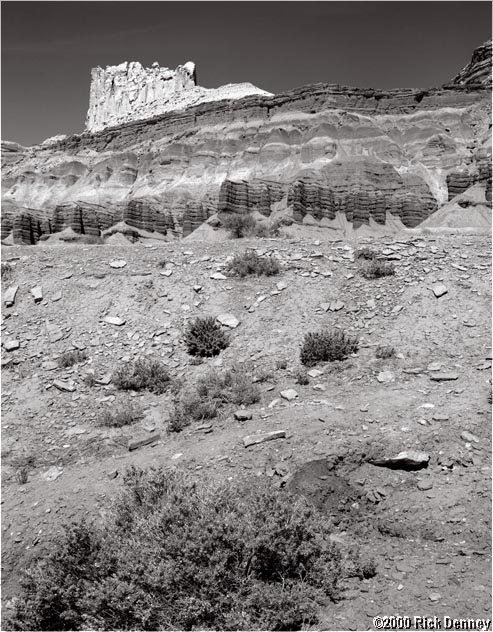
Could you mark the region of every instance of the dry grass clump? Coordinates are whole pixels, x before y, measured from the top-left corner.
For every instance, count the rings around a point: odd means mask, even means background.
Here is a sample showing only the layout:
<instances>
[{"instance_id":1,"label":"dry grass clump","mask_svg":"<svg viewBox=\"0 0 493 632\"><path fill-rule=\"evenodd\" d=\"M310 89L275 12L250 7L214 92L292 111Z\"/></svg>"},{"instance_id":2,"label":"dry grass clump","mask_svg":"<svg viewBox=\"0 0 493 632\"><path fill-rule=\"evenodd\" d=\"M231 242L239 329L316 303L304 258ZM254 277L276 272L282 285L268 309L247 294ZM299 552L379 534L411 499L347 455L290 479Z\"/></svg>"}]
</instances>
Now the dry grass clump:
<instances>
[{"instance_id":1,"label":"dry grass clump","mask_svg":"<svg viewBox=\"0 0 493 632\"><path fill-rule=\"evenodd\" d=\"M166 392L171 385L172 381L167 368L163 363L156 359L139 359L135 361L121 366L112 374L112 381L118 390L135 390L133 391L147 390L158 395Z\"/></svg>"},{"instance_id":2,"label":"dry grass clump","mask_svg":"<svg viewBox=\"0 0 493 632\"><path fill-rule=\"evenodd\" d=\"M278 359L276 362L276 370L286 370L288 365L288 363L286 359Z\"/></svg>"},{"instance_id":3,"label":"dry grass clump","mask_svg":"<svg viewBox=\"0 0 493 632\"><path fill-rule=\"evenodd\" d=\"M133 402L130 401L119 408L112 410L106 407L101 414L98 421L100 426L115 427L121 427L131 425L143 418L143 410Z\"/></svg>"},{"instance_id":4,"label":"dry grass clump","mask_svg":"<svg viewBox=\"0 0 493 632\"><path fill-rule=\"evenodd\" d=\"M248 250L235 256L228 266L228 271L237 276L243 278L250 275L261 276L271 276L279 274L281 268L279 262L275 257L271 256L264 257L259 255L253 250Z\"/></svg>"},{"instance_id":5,"label":"dry grass clump","mask_svg":"<svg viewBox=\"0 0 493 632\"><path fill-rule=\"evenodd\" d=\"M356 250L354 253L354 258L359 260L360 259L370 261L375 260L377 256L377 252L366 246Z\"/></svg>"},{"instance_id":6,"label":"dry grass clump","mask_svg":"<svg viewBox=\"0 0 493 632\"><path fill-rule=\"evenodd\" d=\"M375 279L393 275L395 274L395 268L393 264L379 260L373 259L369 263L361 265L360 272L363 277L367 279Z\"/></svg>"},{"instance_id":7,"label":"dry grass clump","mask_svg":"<svg viewBox=\"0 0 493 632\"><path fill-rule=\"evenodd\" d=\"M199 317L188 323L184 338L187 349L189 354L194 356L211 357L216 355L229 346L229 338L213 317Z\"/></svg>"},{"instance_id":8,"label":"dry grass clump","mask_svg":"<svg viewBox=\"0 0 493 632\"><path fill-rule=\"evenodd\" d=\"M308 375L305 369L300 367L296 369L294 375L296 383L300 385L308 385L310 380Z\"/></svg>"},{"instance_id":9,"label":"dry grass clump","mask_svg":"<svg viewBox=\"0 0 493 632\"><path fill-rule=\"evenodd\" d=\"M1 265L1 281L7 284L11 283L13 279L14 275L14 269L12 265L8 262L2 262Z\"/></svg>"},{"instance_id":10,"label":"dry grass clump","mask_svg":"<svg viewBox=\"0 0 493 632\"><path fill-rule=\"evenodd\" d=\"M328 330L317 332L310 332L305 335L302 345L300 357L301 363L307 366L313 366L319 362L332 361L339 361L344 359L358 350L358 339L350 336L339 330Z\"/></svg>"},{"instance_id":11,"label":"dry grass clump","mask_svg":"<svg viewBox=\"0 0 493 632\"><path fill-rule=\"evenodd\" d=\"M395 356L395 351L394 347L383 345L381 345L376 348L375 356L379 359L387 359L391 358Z\"/></svg>"},{"instance_id":12,"label":"dry grass clump","mask_svg":"<svg viewBox=\"0 0 493 632\"><path fill-rule=\"evenodd\" d=\"M62 354L58 359L58 365L62 368L68 368L76 364L84 361L88 359L87 352L76 349L77 350L68 350L62 353Z\"/></svg>"}]
</instances>

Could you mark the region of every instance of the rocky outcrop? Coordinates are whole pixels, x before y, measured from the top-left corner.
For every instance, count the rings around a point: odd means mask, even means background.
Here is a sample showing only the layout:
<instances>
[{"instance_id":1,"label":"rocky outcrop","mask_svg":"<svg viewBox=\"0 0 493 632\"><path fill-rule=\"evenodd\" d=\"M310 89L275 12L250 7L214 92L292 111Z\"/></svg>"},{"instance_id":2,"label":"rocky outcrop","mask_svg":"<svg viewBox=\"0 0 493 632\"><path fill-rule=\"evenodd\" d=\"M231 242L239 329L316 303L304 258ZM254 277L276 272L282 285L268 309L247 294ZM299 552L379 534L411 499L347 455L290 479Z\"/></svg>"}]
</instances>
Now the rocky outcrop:
<instances>
[{"instance_id":1,"label":"rocky outcrop","mask_svg":"<svg viewBox=\"0 0 493 632\"><path fill-rule=\"evenodd\" d=\"M19 160L3 160L3 199L24 218L23 228L14 233L29 243L41 233L69 226L76 232L101 231L118 222L147 231L155 231L174 237L187 236L215 213L257 212L265 216L284 210L297 221L331 222L335 215L343 214L355 227L373 220L381 225L389 212L410 227L418 225L449 200L473 185L482 187L491 200L491 91L481 86L457 86L433 89L381 91L317 84L274 96L254 95L242 99L208 103L92 133L54 139L51 144L13 150ZM15 212L11 210L2 217L2 235L12 232Z\"/></svg>"},{"instance_id":2,"label":"rocky outcrop","mask_svg":"<svg viewBox=\"0 0 493 632\"><path fill-rule=\"evenodd\" d=\"M195 63L189 62L173 70L159 66L158 62L154 62L150 68L145 68L138 62L125 62L117 66L108 66L104 69L97 67L91 71L90 102L86 122L86 129L94 132L137 120L145 119L172 111L182 110L198 103L241 98L251 94L267 95L271 94L247 83L232 84L215 89L207 89L196 85Z\"/></svg>"},{"instance_id":3,"label":"rocky outcrop","mask_svg":"<svg viewBox=\"0 0 493 632\"><path fill-rule=\"evenodd\" d=\"M460 73L451 81L452 85L464 87L472 87L476 86L487 87L492 87L492 41L491 39L474 50L472 58L470 63L462 69Z\"/></svg>"}]
</instances>

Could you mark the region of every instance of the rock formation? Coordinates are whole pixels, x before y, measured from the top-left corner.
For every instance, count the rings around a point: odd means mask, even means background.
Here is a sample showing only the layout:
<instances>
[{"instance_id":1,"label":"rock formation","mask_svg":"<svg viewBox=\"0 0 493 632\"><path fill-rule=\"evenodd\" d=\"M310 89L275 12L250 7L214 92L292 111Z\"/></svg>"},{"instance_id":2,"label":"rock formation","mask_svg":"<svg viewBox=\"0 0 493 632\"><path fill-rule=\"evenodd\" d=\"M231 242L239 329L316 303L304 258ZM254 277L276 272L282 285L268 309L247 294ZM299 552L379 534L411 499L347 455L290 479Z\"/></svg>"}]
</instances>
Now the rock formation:
<instances>
[{"instance_id":1,"label":"rock formation","mask_svg":"<svg viewBox=\"0 0 493 632\"><path fill-rule=\"evenodd\" d=\"M491 39L475 49L470 63L462 69L462 70L452 81L452 85L465 86L478 86L491 87L492 83L492 41Z\"/></svg>"},{"instance_id":2,"label":"rock formation","mask_svg":"<svg viewBox=\"0 0 493 632\"><path fill-rule=\"evenodd\" d=\"M145 68L138 62L125 62L117 66L107 66L105 70L99 67L93 69L91 74L90 103L86 121L86 130L93 132L137 120L150 118L172 111L181 110L200 103L229 99L236 99L255 94L266 95L270 94L248 83L232 84L215 89L208 89L197 86L195 64L191 62L178 66L175 71L159 66L158 62L154 62L151 68Z\"/></svg>"},{"instance_id":3,"label":"rock formation","mask_svg":"<svg viewBox=\"0 0 493 632\"><path fill-rule=\"evenodd\" d=\"M400 218L406 227L416 226L457 195L474 186L483 188L486 200L491 200L491 94L484 72L484 52L473 54L479 68L469 65L469 76L483 78L481 83L455 83L429 90L374 90L317 84L276 95L255 94L239 99L208 102L95 132L50 139L50 143L28 148L9 143L4 150L2 239L13 233L14 240L32 244L45 234L69 227L77 233L97 234L118 223L175 237L188 236L213 214L257 212L267 217L282 210L295 221L327 225L337 216L343 216L356 227L373 221L383 225L389 216ZM193 66L186 64L178 82L182 94L192 92ZM99 125L108 115L94 105L92 124ZM120 89L119 103L130 103L129 95ZM134 99L144 107L147 101L138 90ZM175 87L177 72L168 71L174 77L162 80ZM132 112L121 110L118 116L133 116Z\"/></svg>"}]
</instances>

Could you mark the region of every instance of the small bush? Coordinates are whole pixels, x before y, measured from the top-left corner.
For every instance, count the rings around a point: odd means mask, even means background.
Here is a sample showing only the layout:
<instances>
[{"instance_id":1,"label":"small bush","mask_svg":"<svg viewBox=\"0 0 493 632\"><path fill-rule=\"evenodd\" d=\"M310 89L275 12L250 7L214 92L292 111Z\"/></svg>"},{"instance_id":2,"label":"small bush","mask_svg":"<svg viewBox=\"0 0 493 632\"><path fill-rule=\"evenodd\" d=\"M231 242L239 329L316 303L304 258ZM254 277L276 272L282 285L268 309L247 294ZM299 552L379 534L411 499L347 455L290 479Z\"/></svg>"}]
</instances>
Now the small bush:
<instances>
[{"instance_id":1,"label":"small bush","mask_svg":"<svg viewBox=\"0 0 493 632\"><path fill-rule=\"evenodd\" d=\"M288 364L286 359L280 359L276 361L276 370L283 370L287 369Z\"/></svg>"},{"instance_id":2,"label":"small bush","mask_svg":"<svg viewBox=\"0 0 493 632\"><path fill-rule=\"evenodd\" d=\"M118 390L132 390L139 391L144 389L159 395L167 391L171 384L171 379L166 366L158 360L152 359L139 359L131 363L126 364L120 367L113 373L112 381Z\"/></svg>"},{"instance_id":3,"label":"small bush","mask_svg":"<svg viewBox=\"0 0 493 632\"><path fill-rule=\"evenodd\" d=\"M296 383L300 385L308 385L309 383L309 377L306 371L307 370L301 369L303 368L298 368L295 372L294 376L295 376Z\"/></svg>"},{"instance_id":4,"label":"small bush","mask_svg":"<svg viewBox=\"0 0 493 632\"><path fill-rule=\"evenodd\" d=\"M276 220L273 222L268 223L266 222L258 222L254 229L254 233L255 237L262 238L271 238L280 236L280 229L282 225L281 221Z\"/></svg>"},{"instance_id":5,"label":"small bush","mask_svg":"<svg viewBox=\"0 0 493 632\"><path fill-rule=\"evenodd\" d=\"M279 274L280 270L280 266L279 262L276 258L271 256L265 257L260 256L253 250L246 250L244 253L236 255L232 261L228 264L228 271L237 276L242 278L248 275L264 276L271 276Z\"/></svg>"},{"instance_id":6,"label":"small bush","mask_svg":"<svg viewBox=\"0 0 493 632\"><path fill-rule=\"evenodd\" d=\"M358 342L356 338L353 338L338 330L330 331L310 332L304 336L300 357L301 363L307 366L312 366L321 361L337 361L342 360L358 350Z\"/></svg>"},{"instance_id":7,"label":"small bush","mask_svg":"<svg viewBox=\"0 0 493 632\"><path fill-rule=\"evenodd\" d=\"M17 470L16 471L16 478L19 484L22 485L27 483L28 481L28 471L27 467L22 467Z\"/></svg>"},{"instance_id":8,"label":"small bush","mask_svg":"<svg viewBox=\"0 0 493 632\"><path fill-rule=\"evenodd\" d=\"M225 229L229 231L232 238L242 238L253 235L256 227L256 220L249 214L241 214L233 213L228 215L222 220L222 224Z\"/></svg>"},{"instance_id":9,"label":"small bush","mask_svg":"<svg viewBox=\"0 0 493 632\"><path fill-rule=\"evenodd\" d=\"M220 326L213 317L198 318L190 322L185 332L185 342L189 354L194 356L211 357L216 355L229 346L229 339Z\"/></svg>"},{"instance_id":10,"label":"small bush","mask_svg":"<svg viewBox=\"0 0 493 632\"><path fill-rule=\"evenodd\" d=\"M131 425L142 419L143 415L142 409L134 403L129 401L123 407L113 410L106 408L99 417L99 425L110 427L121 427Z\"/></svg>"},{"instance_id":11,"label":"small bush","mask_svg":"<svg viewBox=\"0 0 493 632\"><path fill-rule=\"evenodd\" d=\"M218 401L207 399L202 399L197 392L188 392L183 394L179 400L175 404L171 412L168 427L168 432L179 432L189 425L194 421L202 421L211 419L217 416L220 406Z\"/></svg>"},{"instance_id":12,"label":"small bush","mask_svg":"<svg viewBox=\"0 0 493 632\"><path fill-rule=\"evenodd\" d=\"M362 247L364 248L357 249L354 254L354 258L359 260L360 259L371 261L376 259L377 255L375 251L368 247Z\"/></svg>"},{"instance_id":13,"label":"small bush","mask_svg":"<svg viewBox=\"0 0 493 632\"><path fill-rule=\"evenodd\" d=\"M86 361L88 357L86 351L74 350L70 350L62 353L62 354L58 359L58 365L62 368L68 368L80 362Z\"/></svg>"},{"instance_id":14,"label":"small bush","mask_svg":"<svg viewBox=\"0 0 493 632\"><path fill-rule=\"evenodd\" d=\"M395 350L394 348L390 346L381 345L377 347L375 354L377 359L388 359L394 356L395 354Z\"/></svg>"},{"instance_id":15,"label":"small bush","mask_svg":"<svg viewBox=\"0 0 493 632\"><path fill-rule=\"evenodd\" d=\"M361 267L360 272L363 277L367 279L374 279L394 275L396 271L392 263L386 262L374 259L370 263L366 264Z\"/></svg>"},{"instance_id":16,"label":"small bush","mask_svg":"<svg viewBox=\"0 0 493 632\"><path fill-rule=\"evenodd\" d=\"M337 583L343 569L340 550L330 539L330 522L305 500L284 490L279 493L257 478L222 483L205 481L196 482L186 473L151 469L147 471L132 468L124 474L122 494L100 525L82 521L65 528L40 563L33 563L22 577L20 594L6 628L21 630L299 630L318 623L320 609L339 596Z\"/></svg>"},{"instance_id":17,"label":"small bush","mask_svg":"<svg viewBox=\"0 0 493 632\"><path fill-rule=\"evenodd\" d=\"M1 278L2 282L7 283L7 284L12 282L14 275L14 269L12 265L8 262L2 262L1 265Z\"/></svg>"},{"instance_id":18,"label":"small bush","mask_svg":"<svg viewBox=\"0 0 493 632\"><path fill-rule=\"evenodd\" d=\"M97 382L96 377L94 373L88 373L84 376L83 381L85 385L91 388L97 385Z\"/></svg>"}]
</instances>

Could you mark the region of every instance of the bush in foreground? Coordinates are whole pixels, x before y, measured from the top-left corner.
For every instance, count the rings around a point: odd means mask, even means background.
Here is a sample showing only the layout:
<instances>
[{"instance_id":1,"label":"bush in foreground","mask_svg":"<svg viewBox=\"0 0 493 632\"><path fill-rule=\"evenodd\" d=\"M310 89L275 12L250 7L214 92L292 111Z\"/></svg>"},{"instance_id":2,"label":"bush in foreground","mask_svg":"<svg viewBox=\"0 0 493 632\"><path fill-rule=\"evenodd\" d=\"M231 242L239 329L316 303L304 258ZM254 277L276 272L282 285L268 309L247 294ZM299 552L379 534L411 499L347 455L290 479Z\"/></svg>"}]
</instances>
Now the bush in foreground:
<instances>
[{"instance_id":1,"label":"bush in foreground","mask_svg":"<svg viewBox=\"0 0 493 632\"><path fill-rule=\"evenodd\" d=\"M77 363L85 361L88 357L86 351L74 350L70 350L62 353L58 360L58 365L62 368L68 368L72 366Z\"/></svg>"},{"instance_id":2,"label":"bush in foreground","mask_svg":"<svg viewBox=\"0 0 493 632\"><path fill-rule=\"evenodd\" d=\"M237 276L242 278L249 275L264 276L271 276L279 274L280 270L280 265L278 260L272 256L263 257L259 255L253 250L247 250L243 253L235 256L228 266L228 271Z\"/></svg>"},{"instance_id":3,"label":"bush in foreground","mask_svg":"<svg viewBox=\"0 0 493 632\"><path fill-rule=\"evenodd\" d=\"M391 263L378 260L374 259L368 263L361 266L360 272L363 277L367 279L374 279L394 275L395 273L395 267Z\"/></svg>"},{"instance_id":4,"label":"bush in foreground","mask_svg":"<svg viewBox=\"0 0 493 632\"><path fill-rule=\"evenodd\" d=\"M171 378L165 365L158 360L150 359L139 359L135 361L121 366L113 374L112 381L116 388L120 390L133 390L138 391L143 390L147 390L156 394L162 394L171 386Z\"/></svg>"},{"instance_id":5,"label":"bush in foreground","mask_svg":"<svg viewBox=\"0 0 493 632\"><path fill-rule=\"evenodd\" d=\"M225 217L221 221L224 228L229 231L231 237L236 239L239 238L243 238L249 236L253 236L256 226L256 222L253 216L249 214L245 214L231 213Z\"/></svg>"},{"instance_id":6,"label":"bush in foreground","mask_svg":"<svg viewBox=\"0 0 493 632\"><path fill-rule=\"evenodd\" d=\"M194 356L211 357L216 355L229 346L229 339L220 326L213 317L200 317L190 322L185 332L185 342L189 354Z\"/></svg>"},{"instance_id":7,"label":"bush in foreground","mask_svg":"<svg viewBox=\"0 0 493 632\"><path fill-rule=\"evenodd\" d=\"M302 346L300 357L301 363L307 366L312 366L319 362L330 361L339 361L344 359L358 350L358 340L350 336L339 330L333 330L329 331L310 332L305 335Z\"/></svg>"},{"instance_id":8,"label":"bush in foreground","mask_svg":"<svg viewBox=\"0 0 493 632\"><path fill-rule=\"evenodd\" d=\"M190 630L194 629L237 630L300 630L303 626L317 624L319 607L337 597L337 580L342 568L340 550L329 540L328 521L304 500L291 495L286 491L276 492L257 479L223 483L194 482L183 473L151 469L147 471L132 468L124 475L124 491L101 527L82 522L69 527L40 564L32 565L22 580L23 591L15 606L15 611L7 627L17 630Z\"/></svg>"}]
</instances>

